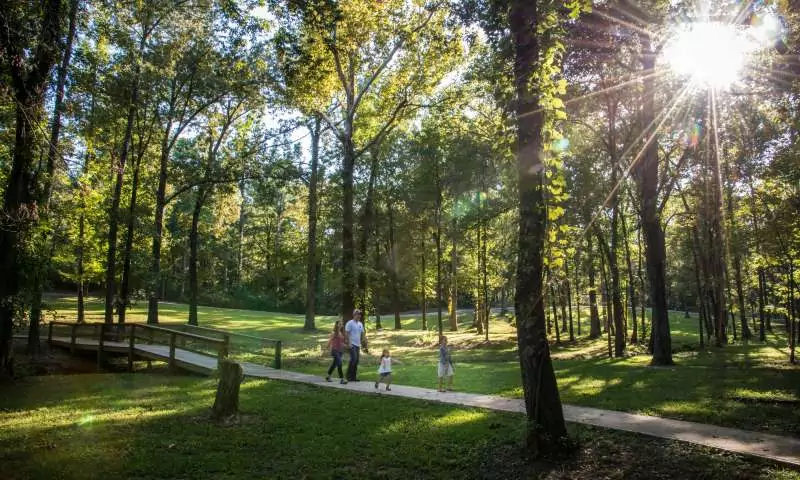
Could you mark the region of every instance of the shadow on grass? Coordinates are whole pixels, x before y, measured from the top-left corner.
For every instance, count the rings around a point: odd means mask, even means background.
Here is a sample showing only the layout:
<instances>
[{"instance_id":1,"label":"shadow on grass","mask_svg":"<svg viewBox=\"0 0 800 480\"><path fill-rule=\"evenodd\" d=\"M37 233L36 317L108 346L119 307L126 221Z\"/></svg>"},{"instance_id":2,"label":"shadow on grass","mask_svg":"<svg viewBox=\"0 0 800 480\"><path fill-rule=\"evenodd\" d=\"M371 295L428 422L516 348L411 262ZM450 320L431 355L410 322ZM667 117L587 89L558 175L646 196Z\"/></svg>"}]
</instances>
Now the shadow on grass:
<instances>
[{"instance_id":1,"label":"shadow on grass","mask_svg":"<svg viewBox=\"0 0 800 480\"><path fill-rule=\"evenodd\" d=\"M634 435L586 428L571 428L572 435L580 439L580 448L565 459L531 461L526 458L520 442L524 426L519 415L456 407L407 399L324 390L311 386L273 381L246 381L242 386L240 404L243 415L241 425L224 428L207 421L207 411L214 398L214 381L195 378L115 375L95 376L41 379L15 387L13 403L0 398L0 474L4 478L347 478L546 478L551 479L644 478L775 478L776 473L792 478L791 472L773 470L768 464L673 442L666 442ZM27 423L13 423L20 418L27 418Z\"/></svg>"}]
</instances>

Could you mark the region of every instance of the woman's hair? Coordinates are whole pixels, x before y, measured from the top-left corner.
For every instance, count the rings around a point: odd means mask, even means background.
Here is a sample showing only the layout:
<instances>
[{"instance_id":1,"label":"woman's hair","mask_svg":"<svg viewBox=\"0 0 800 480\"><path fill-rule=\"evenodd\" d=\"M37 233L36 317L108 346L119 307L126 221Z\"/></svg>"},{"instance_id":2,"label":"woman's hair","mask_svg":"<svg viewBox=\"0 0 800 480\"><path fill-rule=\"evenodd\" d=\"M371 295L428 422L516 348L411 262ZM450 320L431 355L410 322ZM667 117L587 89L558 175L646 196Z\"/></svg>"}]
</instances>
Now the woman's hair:
<instances>
[{"instance_id":1,"label":"woman's hair","mask_svg":"<svg viewBox=\"0 0 800 480\"><path fill-rule=\"evenodd\" d=\"M332 331L333 334L338 333L339 333L342 328L343 328L341 320L336 320L336 321L334 324Z\"/></svg>"}]
</instances>

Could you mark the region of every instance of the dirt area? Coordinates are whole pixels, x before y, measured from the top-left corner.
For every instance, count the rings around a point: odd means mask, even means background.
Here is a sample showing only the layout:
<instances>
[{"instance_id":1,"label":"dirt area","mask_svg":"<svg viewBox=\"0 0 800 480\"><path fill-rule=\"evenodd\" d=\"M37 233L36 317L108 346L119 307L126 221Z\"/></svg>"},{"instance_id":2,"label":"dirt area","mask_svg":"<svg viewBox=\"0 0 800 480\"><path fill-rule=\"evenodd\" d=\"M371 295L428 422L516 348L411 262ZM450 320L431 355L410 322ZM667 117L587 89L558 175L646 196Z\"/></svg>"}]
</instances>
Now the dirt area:
<instances>
[{"instance_id":1,"label":"dirt area","mask_svg":"<svg viewBox=\"0 0 800 480\"><path fill-rule=\"evenodd\" d=\"M71 356L68 351L57 348L49 348L46 343L42 344L40 353L34 357L27 353L25 342L19 339L15 343L14 361L15 369L14 375L18 377L44 375L54 375L95 373L97 369L96 357L90 356Z\"/></svg>"}]
</instances>

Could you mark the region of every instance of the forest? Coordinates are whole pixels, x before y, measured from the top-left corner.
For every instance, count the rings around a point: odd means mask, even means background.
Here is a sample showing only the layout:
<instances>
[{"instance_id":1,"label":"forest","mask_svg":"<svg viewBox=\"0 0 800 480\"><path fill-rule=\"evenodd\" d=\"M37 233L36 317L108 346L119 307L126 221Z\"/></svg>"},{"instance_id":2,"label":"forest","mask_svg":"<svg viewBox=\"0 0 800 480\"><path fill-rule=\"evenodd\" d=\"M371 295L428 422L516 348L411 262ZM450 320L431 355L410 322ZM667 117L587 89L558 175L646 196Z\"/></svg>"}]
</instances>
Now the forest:
<instances>
[{"instance_id":1,"label":"forest","mask_svg":"<svg viewBox=\"0 0 800 480\"><path fill-rule=\"evenodd\" d=\"M39 349L40 329L50 314L47 292L68 292L77 296L77 322L124 323L132 305L148 305L147 323L159 324L159 302L189 303L188 324L198 325L198 305L305 314L305 328L314 331L316 315L350 316L356 306L371 315L369 328L401 329L400 312L422 311L422 329L455 330L460 309L473 311L475 334L487 336L493 310L514 314L521 346L534 346L522 369L547 384L549 355L536 341L607 337L609 356L623 357L633 345L644 345L656 366L673 364L668 311L696 312L698 348L764 341L767 332L784 331L792 364L798 339L800 228L800 112L797 2L672 1L374 0L199 0L123 1L42 0L0 2L0 187L3 197L0 237L0 361L10 369L13 333L27 326L29 350ZM88 318L83 304L91 296L104 298L103 318ZM580 331L580 316L590 319L590 331Z\"/></svg>"}]
</instances>

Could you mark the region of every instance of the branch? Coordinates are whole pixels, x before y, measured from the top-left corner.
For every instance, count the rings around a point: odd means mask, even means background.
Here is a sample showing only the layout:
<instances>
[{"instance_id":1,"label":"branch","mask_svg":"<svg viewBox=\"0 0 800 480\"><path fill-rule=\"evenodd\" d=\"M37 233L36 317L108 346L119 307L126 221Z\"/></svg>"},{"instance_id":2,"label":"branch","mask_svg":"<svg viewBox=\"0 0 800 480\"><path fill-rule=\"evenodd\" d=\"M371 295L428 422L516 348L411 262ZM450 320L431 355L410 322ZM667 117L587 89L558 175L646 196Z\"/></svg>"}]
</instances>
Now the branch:
<instances>
[{"instance_id":1,"label":"branch","mask_svg":"<svg viewBox=\"0 0 800 480\"><path fill-rule=\"evenodd\" d=\"M384 124L370 142L369 142L361 149L355 152L354 159L357 159L368 150L374 146L379 145L395 125L395 122L401 111L408 105L408 101L405 98L399 102L393 111L391 116Z\"/></svg>"},{"instance_id":2,"label":"branch","mask_svg":"<svg viewBox=\"0 0 800 480\"><path fill-rule=\"evenodd\" d=\"M681 156L675 169L674 173L671 177L669 182L663 192L663 197L661 203L658 207L658 214L660 216L677 182L679 174L691 154L695 150L692 148L686 148Z\"/></svg>"}]
</instances>

